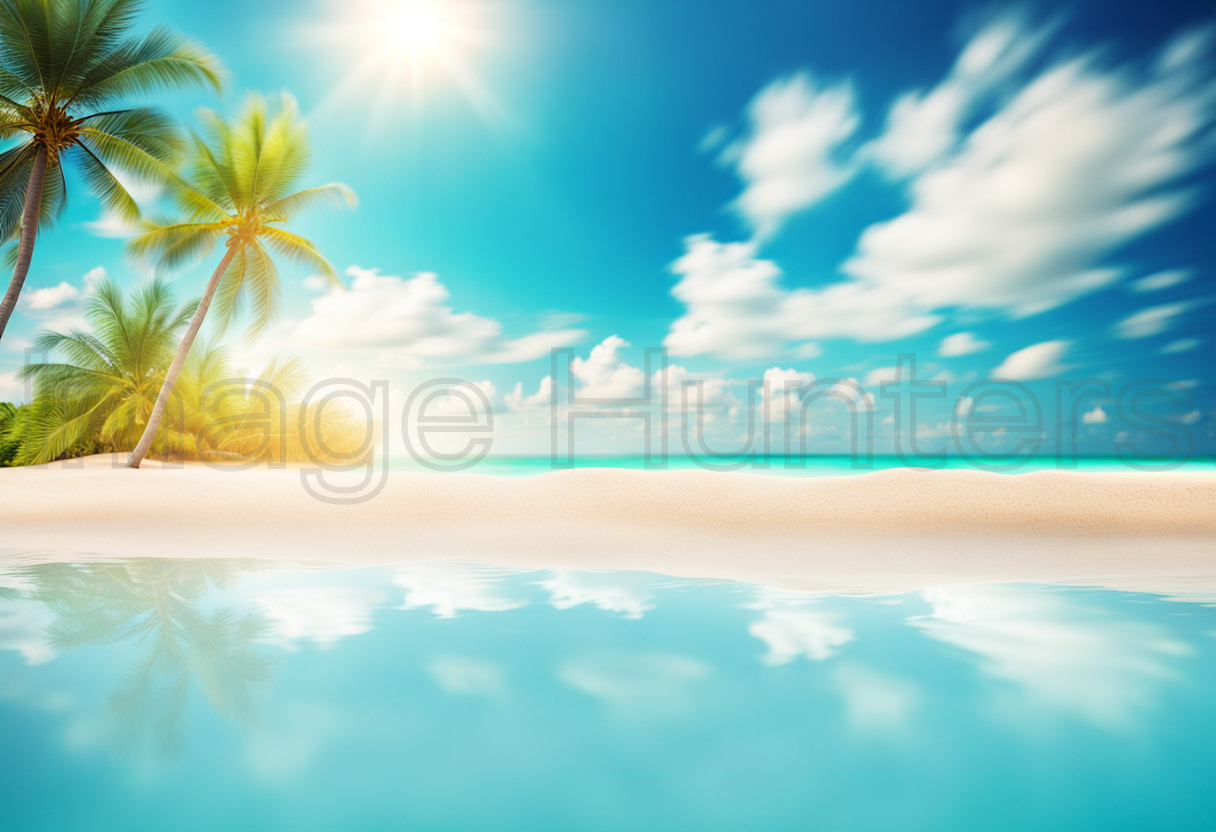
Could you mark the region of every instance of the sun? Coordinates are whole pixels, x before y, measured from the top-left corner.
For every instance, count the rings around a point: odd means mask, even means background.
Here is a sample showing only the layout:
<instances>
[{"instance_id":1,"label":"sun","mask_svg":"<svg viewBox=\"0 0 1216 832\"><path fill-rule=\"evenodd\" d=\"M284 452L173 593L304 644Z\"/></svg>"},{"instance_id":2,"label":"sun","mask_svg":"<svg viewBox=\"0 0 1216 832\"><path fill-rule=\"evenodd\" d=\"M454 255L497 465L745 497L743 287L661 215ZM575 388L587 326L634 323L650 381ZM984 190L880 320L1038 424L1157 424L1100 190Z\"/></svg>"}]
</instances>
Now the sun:
<instances>
[{"instance_id":1,"label":"sun","mask_svg":"<svg viewBox=\"0 0 1216 832\"><path fill-rule=\"evenodd\" d=\"M413 58L432 57L441 52L448 52L457 47L461 34L458 7L444 0L403 0L399 2L380 3L371 31L372 38L380 41L379 48L398 57Z\"/></svg>"},{"instance_id":2,"label":"sun","mask_svg":"<svg viewBox=\"0 0 1216 832\"><path fill-rule=\"evenodd\" d=\"M380 121L400 102L411 103L416 110L422 99L443 94L446 88L455 88L487 121L500 126L513 120L474 69L476 57L502 34L501 16L494 11L502 5L498 0L336 0L332 17L313 30L327 53L340 55L349 64L344 76L318 106L314 116L370 94L373 98L372 114Z\"/></svg>"}]
</instances>

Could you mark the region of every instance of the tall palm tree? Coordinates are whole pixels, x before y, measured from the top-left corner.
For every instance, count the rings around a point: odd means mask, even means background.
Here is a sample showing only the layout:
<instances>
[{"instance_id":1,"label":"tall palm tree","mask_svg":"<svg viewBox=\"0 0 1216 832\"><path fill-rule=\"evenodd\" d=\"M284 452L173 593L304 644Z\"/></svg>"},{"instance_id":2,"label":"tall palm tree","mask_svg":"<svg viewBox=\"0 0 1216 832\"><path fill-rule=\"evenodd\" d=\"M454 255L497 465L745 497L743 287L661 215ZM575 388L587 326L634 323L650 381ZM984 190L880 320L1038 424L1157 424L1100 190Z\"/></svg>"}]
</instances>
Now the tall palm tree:
<instances>
[{"instance_id":1,"label":"tall palm tree","mask_svg":"<svg viewBox=\"0 0 1216 832\"><path fill-rule=\"evenodd\" d=\"M233 124L211 111L200 114L205 133L193 135L191 158L185 181L176 180L170 189L186 215L181 221L151 222L129 245L136 257L155 257L163 268L172 268L208 253L222 240L226 251L207 284L203 296L181 342L140 441L128 459L128 467L138 468L151 448L173 388L214 297L219 332L225 330L247 294L252 308L249 337L255 337L277 315L281 284L271 252L316 270L336 285L341 285L332 267L312 242L282 228L302 210L324 201L355 205L354 193L344 185L335 183L293 192L309 160L306 128L294 99L285 94L274 104L259 95L251 95Z\"/></svg>"},{"instance_id":2,"label":"tall palm tree","mask_svg":"<svg viewBox=\"0 0 1216 832\"><path fill-rule=\"evenodd\" d=\"M66 186L62 167L69 162L78 166L87 184L108 210L133 223L139 216L139 208L112 170L159 181L179 144L170 119L151 109L114 107L116 102L160 88L180 87L192 83L209 83L219 90L222 71L215 57L200 47L160 27L141 39L126 37L144 0L0 0L0 141L22 136L22 142L0 154L0 242L19 241L12 280L0 306L1 339L27 276L39 227L50 225L65 206Z\"/></svg>"},{"instance_id":3,"label":"tall palm tree","mask_svg":"<svg viewBox=\"0 0 1216 832\"><path fill-rule=\"evenodd\" d=\"M56 355L57 360L26 366L20 376L34 381L35 400L32 406L38 411L28 422L16 458L18 465L40 464L56 459L85 439L96 437L110 447L131 447L148 419L156 392L162 385L178 336L194 312L196 301L175 309L171 288L163 281L154 281L136 292L130 303L125 302L118 285L107 279L91 295L84 314L91 331L47 332L37 339L34 349Z\"/></svg>"}]
</instances>

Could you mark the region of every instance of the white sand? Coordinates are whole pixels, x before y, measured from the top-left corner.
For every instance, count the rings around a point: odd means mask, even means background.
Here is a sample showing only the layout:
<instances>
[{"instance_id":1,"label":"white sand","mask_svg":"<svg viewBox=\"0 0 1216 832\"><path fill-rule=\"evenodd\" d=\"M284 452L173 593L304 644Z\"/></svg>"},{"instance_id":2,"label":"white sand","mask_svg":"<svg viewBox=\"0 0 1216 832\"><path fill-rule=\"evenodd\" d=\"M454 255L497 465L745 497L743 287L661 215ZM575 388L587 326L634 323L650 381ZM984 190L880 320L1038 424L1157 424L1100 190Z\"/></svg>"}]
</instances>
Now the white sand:
<instances>
[{"instance_id":1,"label":"white sand","mask_svg":"<svg viewBox=\"0 0 1216 832\"><path fill-rule=\"evenodd\" d=\"M584 469L513 480L478 475L391 473L385 491L365 504L335 507L307 495L296 471L223 472L195 465L169 470L150 463L138 471L112 467L109 456L37 469L0 469L0 557L23 560L86 557L247 557L357 564L450 558L520 568L641 569L681 576L737 579L800 588L882 593L956 582L991 581L1067 582L1171 593L1216 601L1216 474L1171 474L1038 472L1013 476L954 470L937 472L898 470L838 478L798 478L696 471L662 472Z\"/></svg>"}]
</instances>

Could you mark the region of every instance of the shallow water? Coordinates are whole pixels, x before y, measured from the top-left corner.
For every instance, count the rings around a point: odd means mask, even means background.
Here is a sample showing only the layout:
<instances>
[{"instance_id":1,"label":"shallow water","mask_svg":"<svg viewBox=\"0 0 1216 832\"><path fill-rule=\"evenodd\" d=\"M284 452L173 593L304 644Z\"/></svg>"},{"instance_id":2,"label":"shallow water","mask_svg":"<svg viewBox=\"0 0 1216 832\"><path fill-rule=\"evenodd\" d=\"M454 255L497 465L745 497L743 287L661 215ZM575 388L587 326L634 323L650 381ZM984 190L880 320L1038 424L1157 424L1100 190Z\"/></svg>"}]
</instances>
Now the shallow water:
<instances>
[{"instance_id":1,"label":"shallow water","mask_svg":"<svg viewBox=\"0 0 1216 832\"><path fill-rule=\"evenodd\" d=\"M1021 585L957 587L889 597L828 597L741 584L682 581L648 574L511 573L472 566L429 564L347 570L216 560L0 566L0 803L4 830L382 830L394 829L1085 830L1216 830L1216 696L1216 608L1136 593Z\"/></svg>"},{"instance_id":2,"label":"shallow water","mask_svg":"<svg viewBox=\"0 0 1216 832\"><path fill-rule=\"evenodd\" d=\"M734 470L763 475L797 477L824 477L847 476L910 467L906 460L893 455L876 455L856 460L848 455L808 455L804 457L722 455L696 458L674 453L665 458L652 460L651 467L660 470ZM1125 473L1139 470L1193 473L1216 473L1216 460L1210 456L1179 459L1142 458L1128 461L1113 457L1082 457L1068 465L1058 462L1052 454L1042 454L1019 465L1003 464L997 459L982 465L951 453L940 467L952 470L981 470L997 473L1016 474L1050 470L1066 470L1096 473ZM549 456L489 456L466 470L470 473L513 478L537 476L557 470L600 468L643 470L649 466L644 456L587 456L573 457L563 464ZM395 457L390 460L390 471L425 472L430 470L409 457Z\"/></svg>"}]
</instances>

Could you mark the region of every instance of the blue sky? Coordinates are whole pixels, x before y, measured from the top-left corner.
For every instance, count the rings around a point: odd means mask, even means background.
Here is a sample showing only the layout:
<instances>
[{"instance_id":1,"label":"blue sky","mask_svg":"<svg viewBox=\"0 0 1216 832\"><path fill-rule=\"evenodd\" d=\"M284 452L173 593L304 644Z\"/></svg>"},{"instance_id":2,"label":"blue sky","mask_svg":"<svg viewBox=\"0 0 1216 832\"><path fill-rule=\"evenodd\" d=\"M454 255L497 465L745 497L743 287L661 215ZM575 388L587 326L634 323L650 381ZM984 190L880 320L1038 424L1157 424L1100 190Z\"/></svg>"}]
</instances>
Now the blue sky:
<instances>
[{"instance_id":1,"label":"blue sky","mask_svg":"<svg viewBox=\"0 0 1216 832\"><path fill-rule=\"evenodd\" d=\"M843 377L873 386L900 353L917 353L922 374L947 379L951 395L996 371L1046 392L1060 378L1102 377L1116 387L1146 376L1180 381L1193 400L1158 407L1210 445L1214 417L1211 327L1216 266L1210 232L1216 217L1211 184L1216 98L1212 9L1208 3L1080 3L1041 5L750 2L473 0L448 3L448 70L426 53L418 84L342 83L366 56L383 45L388 16L373 0L201 4L153 0L143 22L167 24L215 49L233 74L222 99L201 92L167 97L162 104L188 121L198 105L234 111L246 90L291 91L310 115L316 153L311 180L347 182L361 197L355 212L317 212L299 225L347 276L350 292L330 296L307 287L306 274L284 267L285 303L279 325L254 345L233 342L239 363L259 364L273 354L302 354L317 374L389 379L399 400L424 378L452 374L480 382L522 435L549 374L549 348L570 346L579 357L571 384L604 396L636 392L644 347L666 346L685 379L704 378L724 436L733 435L747 379ZM76 183L60 226L40 238L24 300L0 350L0 398L21 398L13 373L38 326L72 324L87 293L86 274L98 267L126 284L143 278L123 257L123 239L98 236L99 205ZM1111 402L1088 402L1084 440L1097 453L1124 431ZM177 275L182 298L201 290L207 263Z\"/></svg>"}]
</instances>

